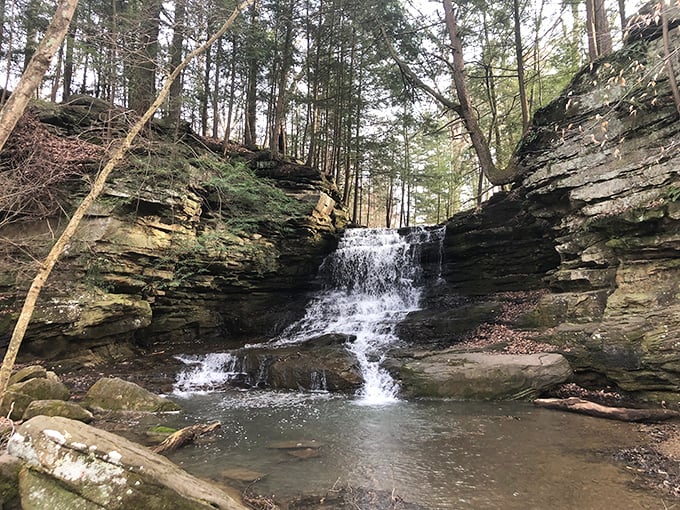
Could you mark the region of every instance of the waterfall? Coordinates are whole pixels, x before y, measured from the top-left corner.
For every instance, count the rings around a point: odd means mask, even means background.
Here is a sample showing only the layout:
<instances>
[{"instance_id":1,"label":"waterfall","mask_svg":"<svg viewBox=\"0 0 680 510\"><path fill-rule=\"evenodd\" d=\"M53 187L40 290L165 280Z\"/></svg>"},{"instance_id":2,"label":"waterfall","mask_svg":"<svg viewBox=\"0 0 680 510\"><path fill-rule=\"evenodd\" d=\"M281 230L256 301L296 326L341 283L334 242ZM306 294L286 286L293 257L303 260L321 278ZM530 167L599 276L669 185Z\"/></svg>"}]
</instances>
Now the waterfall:
<instances>
[{"instance_id":1,"label":"waterfall","mask_svg":"<svg viewBox=\"0 0 680 510\"><path fill-rule=\"evenodd\" d=\"M364 382L357 395L361 404L382 404L396 401L399 390L398 384L382 366L388 351L397 341L396 326L410 312L418 309L423 288L423 272L420 262L422 249L429 245L431 264L441 266L441 246L444 235L444 228L431 229L419 227L400 230L382 229L352 229L345 232L336 250L326 258L319 270L319 276L324 284L324 289L312 298L302 319L291 325L277 338L266 344L249 345L244 348L276 347L298 343L327 334L342 334L354 339L346 344L346 348L356 357ZM177 357L188 366L175 383L175 393L216 390L227 383L242 382L251 387L261 387L265 385L267 362L261 362L256 378L251 372L241 352ZM324 371L311 374L311 389L317 391L326 390L326 375ZM439 276L438 267L431 275L431 280Z\"/></svg>"},{"instance_id":2,"label":"waterfall","mask_svg":"<svg viewBox=\"0 0 680 510\"><path fill-rule=\"evenodd\" d=\"M418 309L422 290L421 283L420 248L424 243L433 242L440 244L444 233L444 228L434 230L419 228L407 230L402 236L397 230L383 229L354 229L346 231L335 252L327 257L320 269L320 275L325 281L326 289L313 298L303 318L291 326L275 341L275 346L301 342L314 337L331 333L340 333L357 338L346 346L357 358L364 381L358 395L361 403L374 404L385 403L397 400L399 385L381 365L388 350L397 340L395 330L398 323L410 312Z\"/></svg>"}]
</instances>

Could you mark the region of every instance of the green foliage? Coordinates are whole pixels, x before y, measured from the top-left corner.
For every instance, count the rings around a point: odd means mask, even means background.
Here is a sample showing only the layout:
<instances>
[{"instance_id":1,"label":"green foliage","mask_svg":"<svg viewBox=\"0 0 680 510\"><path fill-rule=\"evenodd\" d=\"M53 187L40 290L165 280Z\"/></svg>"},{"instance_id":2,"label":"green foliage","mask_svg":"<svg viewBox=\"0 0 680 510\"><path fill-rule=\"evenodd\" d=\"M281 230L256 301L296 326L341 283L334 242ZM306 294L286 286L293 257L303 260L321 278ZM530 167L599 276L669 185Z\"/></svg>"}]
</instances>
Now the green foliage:
<instances>
[{"instance_id":1,"label":"green foliage","mask_svg":"<svg viewBox=\"0 0 680 510\"><path fill-rule=\"evenodd\" d=\"M89 287L93 288L100 289L106 292L111 292L113 289L113 285L104 278L103 274L106 270L109 262L105 257L95 257L87 260L85 264L85 272L84 281Z\"/></svg>"},{"instance_id":2,"label":"green foliage","mask_svg":"<svg viewBox=\"0 0 680 510\"><path fill-rule=\"evenodd\" d=\"M269 179L258 177L255 173L244 161L223 161L207 156L196 159L194 163L215 174L205 185L211 193L208 198L209 206L219 213L231 232L238 234L251 234L264 230L270 232L285 232L288 220L309 214L310 210L309 205L293 199L272 183Z\"/></svg>"},{"instance_id":3,"label":"green foliage","mask_svg":"<svg viewBox=\"0 0 680 510\"><path fill-rule=\"evenodd\" d=\"M667 191L667 195L668 199L672 202L677 202L680 198L680 187L676 186L670 186Z\"/></svg>"}]
</instances>

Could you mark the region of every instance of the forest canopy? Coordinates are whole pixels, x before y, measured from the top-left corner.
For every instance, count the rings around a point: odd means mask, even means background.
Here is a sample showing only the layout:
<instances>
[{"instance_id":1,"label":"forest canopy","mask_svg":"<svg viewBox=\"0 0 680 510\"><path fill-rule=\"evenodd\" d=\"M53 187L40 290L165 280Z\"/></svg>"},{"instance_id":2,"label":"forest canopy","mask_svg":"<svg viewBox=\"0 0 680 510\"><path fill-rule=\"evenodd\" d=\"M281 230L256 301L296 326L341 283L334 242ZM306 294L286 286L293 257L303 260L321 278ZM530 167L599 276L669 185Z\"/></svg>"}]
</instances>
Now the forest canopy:
<instances>
[{"instance_id":1,"label":"forest canopy","mask_svg":"<svg viewBox=\"0 0 680 510\"><path fill-rule=\"evenodd\" d=\"M259 0L239 17L233 28L181 73L157 118L180 136L189 127L204 136L268 149L273 153L314 165L334 177L355 222L373 226L398 226L440 222L462 208L473 206L493 189L484 177L460 113L436 97L455 99L455 45L444 15L445 2L418 0ZM518 140L527 129L530 115L555 97L580 67L620 44L627 19L639 6L639 2L592 0L503 0L495 2L464 1L452 3L464 57L464 76L474 117L497 165L506 165ZM58 102L86 94L128 109L131 116L145 112L160 86L188 53L204 43L237 5L231 0L81 0L68 34L43 81L38 99ZM54 2L43 0L0 0L0 71L5 90L11 90L32 57L54 11Z\"/></svg>"}]
</instances>

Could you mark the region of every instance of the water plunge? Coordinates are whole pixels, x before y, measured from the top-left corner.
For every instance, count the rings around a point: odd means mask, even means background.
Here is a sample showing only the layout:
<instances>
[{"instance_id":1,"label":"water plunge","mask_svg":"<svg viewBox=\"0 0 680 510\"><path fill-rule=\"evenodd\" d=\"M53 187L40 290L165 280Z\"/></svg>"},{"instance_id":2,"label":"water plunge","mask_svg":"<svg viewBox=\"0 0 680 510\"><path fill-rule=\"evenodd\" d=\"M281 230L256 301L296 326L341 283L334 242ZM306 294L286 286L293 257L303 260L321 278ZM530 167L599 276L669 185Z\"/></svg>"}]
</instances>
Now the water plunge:
<instances>
[{"instance_id":1,"label":"water plunge","mask_svg":"<svg viewBox=\"0 0 680 510\"><path fill-rule=\"evenodd\" d=\"M355 339L346 346L357 358L365 382L358 395L363 404L381 404L397 400L399 386L382 366L387 349L396 342L395 327L409 312L418 309L422 288L419 246L426 242L441 242L444 229L428 230L419 228L402 235L394 229L354 229L345 233L336 251L325 260L320 269L321 275L326 281L327 288L313 299L302 319L288 328L274 343L280 345L302 342L310 338L332 333L349 335Z\"/></svg>"}]
</instances>

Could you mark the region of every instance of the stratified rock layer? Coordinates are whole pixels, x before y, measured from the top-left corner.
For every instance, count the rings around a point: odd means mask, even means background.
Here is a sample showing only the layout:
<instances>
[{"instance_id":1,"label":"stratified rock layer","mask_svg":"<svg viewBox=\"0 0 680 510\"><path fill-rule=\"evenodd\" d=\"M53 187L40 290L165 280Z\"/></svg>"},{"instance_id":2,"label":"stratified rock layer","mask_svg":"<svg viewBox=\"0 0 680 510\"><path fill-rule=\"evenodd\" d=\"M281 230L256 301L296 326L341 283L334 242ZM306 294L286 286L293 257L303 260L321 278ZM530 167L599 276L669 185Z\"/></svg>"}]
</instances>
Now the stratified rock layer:
<instances>
[{"instance_id":1,"label":"stratified rock layer","mask_svg":"<svg viewBox=\"0 0 680 510\"><path fill-rule=\"evenodd\" d=\"M141 140L110 180L98 202L88 212L45 287L22 347L22 355L61 360L77 356L80 363L95 364L105 360L130 358L132 346L162 346L158 349L196 350L196 342L219 342L234 346L246 339L272 336L302 313L322 258L333 249L347 221L334 185L318 169L229 145L227 156L207 150L208 142L187 131L181 144L162 135L162 126L153 125L160 134L152 140ZM13 240L0 257L0 343L8 338L34 271L24 253L31 252L38 260L66 222L56 217L37 221L19 221L0 227L0 236ZM67 103L46 109L37 106L31 113L62 134L86 137L102 128L99 114L106 103L80 95ZM74 207L87 188L85 179L62 183L58 192L69 198L64 210Z\"/></svg>"},{"instance_id":2,"label":"stratified rock layer","mask_svg":"<svg viewBox=\"0 0 680 510\"><path fill-rule=\"evenodd\" d=\"M570 361L578 375L656 399L675 401L680 390L680 271L680 124L663 63L663 45L658 33L651 30L646 39L632 38L623 49L582 70L560 97L535 115L531 128L518 148L517 159L522 175L511 192L495 197L481 209L455 216L447 226L443 276L446 281L443 293L430 295L427 310L414 315L401 327L413 337L433 326L433 335L440 343L469 338L480 321L468 323L455 320L460 314L454 309L446 316L447 305L455 294L463 306L485 311L480 319L542 332L536 339L556 345ZM495 292L522 291L533 288L549 290L532 311L510 321L492 306L484 308L484 303L496 303ZM680 47L679 28L671 29L671 45ZM438 323L452 332L437 337ZM677 51L672 57L675 73L680 71Z\"/></svg>"}]
</instances>

